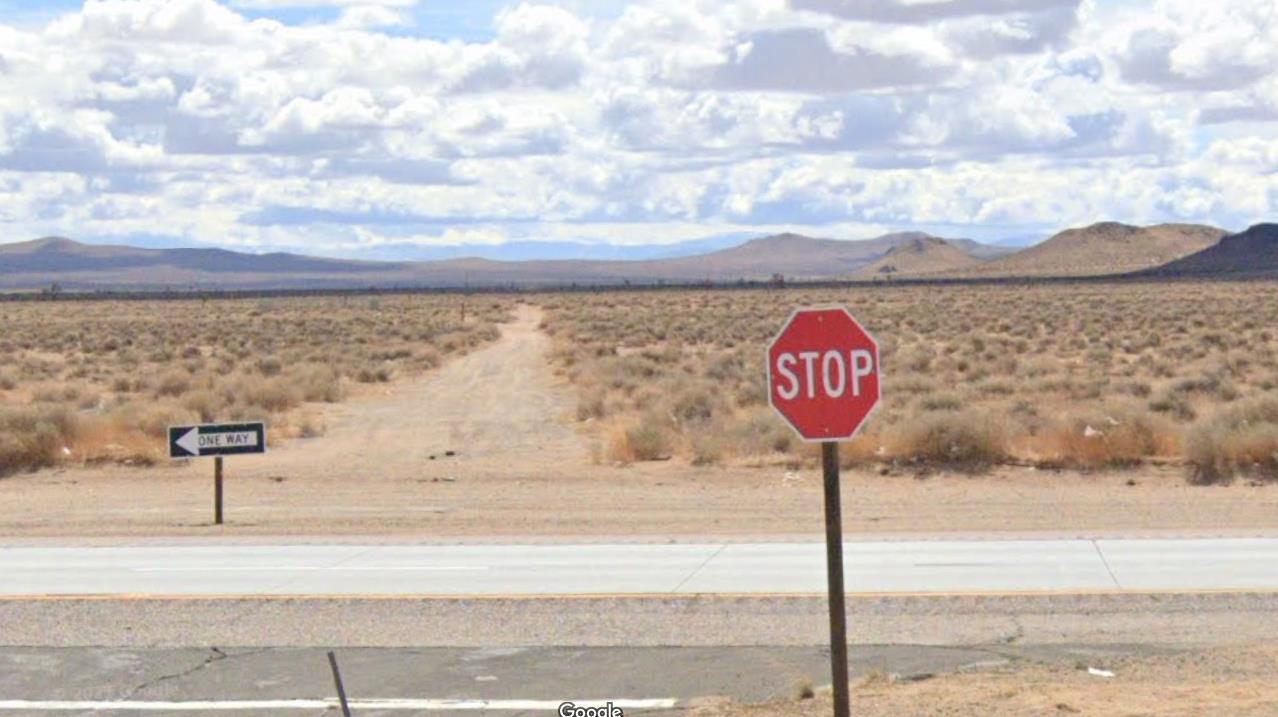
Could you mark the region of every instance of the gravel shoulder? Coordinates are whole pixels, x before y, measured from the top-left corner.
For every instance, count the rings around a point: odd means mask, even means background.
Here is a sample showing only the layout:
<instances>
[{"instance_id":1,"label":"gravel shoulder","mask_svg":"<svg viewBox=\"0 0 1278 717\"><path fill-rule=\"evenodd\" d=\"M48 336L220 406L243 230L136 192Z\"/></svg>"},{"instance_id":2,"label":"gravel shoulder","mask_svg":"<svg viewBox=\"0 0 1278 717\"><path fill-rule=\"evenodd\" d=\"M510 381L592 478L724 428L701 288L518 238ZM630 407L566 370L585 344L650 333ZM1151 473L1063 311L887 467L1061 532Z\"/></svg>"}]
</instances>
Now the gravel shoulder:
<instances>
[{"instance_id":1,"label":"gravel shoulder","mask_svg":"<svg viewBox=\"0 0 1278 717\"><path fill-rule=\"evenodd\" d=\"M948 717L999 717L1080 714L1105 717L1144 715L1198 717L1202 715L1267 716L1278 714L1278 684L1273 679L1273 666L1278 657L1278 644L1272 642L1239 647L1193 651L1169 655L1133 655L1111 658L1078 659L1074 662L1018 661L998 667L960 671L919 681L897 681L884 671L856 681L852 694L852 713L880 717L915 717L923 715L944 715ZM815 699L801 700L786 699L747 706L724 698L704 699L686 713L694 717L815 717L832 713L829 695L824 693ZM1098 676L1087 670L1093 663L1113 676Z\"/></svg>"}]
</instances>

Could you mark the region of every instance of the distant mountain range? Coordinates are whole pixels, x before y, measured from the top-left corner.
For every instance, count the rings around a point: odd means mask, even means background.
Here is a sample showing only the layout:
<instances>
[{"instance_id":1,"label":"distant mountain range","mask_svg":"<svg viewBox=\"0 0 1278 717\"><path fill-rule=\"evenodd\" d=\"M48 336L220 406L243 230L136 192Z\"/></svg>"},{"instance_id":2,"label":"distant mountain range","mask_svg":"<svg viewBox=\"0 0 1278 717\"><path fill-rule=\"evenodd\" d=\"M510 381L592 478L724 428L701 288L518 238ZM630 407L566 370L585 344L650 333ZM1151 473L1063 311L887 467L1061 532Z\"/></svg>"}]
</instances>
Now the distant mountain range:
<instances>
[{"instance_id":1,"label":"distant mountain range","mask_svg":"<svg viewBox=\"0 0 1278 717\"><path fill-rule=\"evenodd\" d=\"M693 256L736 246L753 237L741 234L726 234L671 243L615 244L603 242L568 241L513 241L496 244L425 245L393 242L359 250L359 259L401 262L435 261L464 258L477 258L501 261L563 260L567 259L620 261L661 259Z\"/></svg>"},{"instance_id":2,"label":"distant mountain range","mask_svg":"<svg viewBox=\"0 0 1278 717\"><path fill-rule=\"evenodd\" d=\"M249 254L217 249L162 249L82 244L62 237L0 245L0 291L38 290L56 284L68 290L129 289L137 290L464 287L602 285L723 282L743 280L894 280L904 278L966 278L1078 276L1136 273L1163 275L1278 276L1278 224L1261 224L1233 237L1217 227L1170 224L1141 227L1108 222L1062 232L1029 248L987 245L967 239L944 239L913 231L856 241L811 238L795 234L772 235L717 249L713 239L693 255L624 260L591 258L515 261L471 257L421 261L362 261L320 258L285 253Z\"/></svg>"}]
</instances>

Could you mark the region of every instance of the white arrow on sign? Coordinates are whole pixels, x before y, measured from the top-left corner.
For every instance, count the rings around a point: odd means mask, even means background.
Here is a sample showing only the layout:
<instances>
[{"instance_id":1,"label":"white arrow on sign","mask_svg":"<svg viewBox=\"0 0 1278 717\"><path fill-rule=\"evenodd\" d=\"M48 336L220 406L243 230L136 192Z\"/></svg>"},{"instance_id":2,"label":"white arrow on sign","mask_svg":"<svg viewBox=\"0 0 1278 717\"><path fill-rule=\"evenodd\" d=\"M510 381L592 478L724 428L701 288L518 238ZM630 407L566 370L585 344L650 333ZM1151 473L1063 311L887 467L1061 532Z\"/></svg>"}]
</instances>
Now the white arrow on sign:
<instances>
[{"instance_id":1,"label":"white arrow on sign","mask_svg":"<svg viewBox=\"0 0 1278 717\"><path fill-rule=\"evenodd\" d=\"M198 428L193 428L175 441L176 445L192 455L200 455L199 438L199 432Z\"/></svg>"}]
</instances>

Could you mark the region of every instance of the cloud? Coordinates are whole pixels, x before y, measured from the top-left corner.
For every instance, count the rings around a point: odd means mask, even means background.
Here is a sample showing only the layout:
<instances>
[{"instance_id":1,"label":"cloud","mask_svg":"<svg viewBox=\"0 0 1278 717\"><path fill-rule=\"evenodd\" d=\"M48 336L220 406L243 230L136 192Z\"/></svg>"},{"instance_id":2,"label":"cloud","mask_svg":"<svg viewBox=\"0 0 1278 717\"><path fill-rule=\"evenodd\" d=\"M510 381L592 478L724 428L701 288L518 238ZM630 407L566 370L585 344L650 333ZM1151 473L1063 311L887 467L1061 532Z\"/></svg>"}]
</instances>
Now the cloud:
<instances>
[{"instance_id":1,"label":"cloud","mask_svg":"<svg viewBox=\"0 0 1278 717\"><path fill-rule=\"evenodd\" d=\"M392 7L407 8L419 5L421 0L233 0L232 5L239 8L265 10L292 8L339 7L378 7L387 8Z\"/></svg>"},{"instance_id":2,"label":"cloud","mask_svg":"<svg viewBox=\"0 0 1278 717\"><path fill-rule=\"evenodd\" d=\"M1278 181L1270 135L1278 114L1278 44L1271 0L1124 0L846 0L633 0L627 3L547 2L473 3L455 6L472 33L450 37L441 27L419 28L422 8L406 0L241 0L97 0L39 26L8 26L0 10L0 219L13 239L53 233L92 237L167 236L191 242L325 252L380 241L480 240L485 236L569 238L594 230L597 238L628 242L807 227L823 235L939 225L976 233L1112 219L1205 221L1234 225L1278 211Z\"/></svg>"},{"instance_id":3,"label":"cloud","mask_svg":"<svg viewBox=\"0 0 1278 717\"><path fill-rule=\"evenodd\" d=\"M587 26L573 14L553 6L522 3L497 15L497 47L492 51L467 55L463 60L466 65L463 75L450 89L457 92L479 92L522 88L561 89L575 84L582 76L587 60Z\"/></svg>"},{"instance_id":4,"label":"cloud","mask_svg":"<svg viewBox=\"0 0 1278 717\"><path fill-rule=\"evenodd\" d=\"M336 23L339 27L351 29L367 29L386 28L411 24L409 16L404 12L391 9L384 4L359 4L345 8Z\"/></svg>"},{"instance_id":5,"label":"cloud","mask_svg":"<svg viewBox=\"0 0 1278 717\"><path fill-rule=\"evenodd\" d=\"M976 58L991 58L999 55L1037 53L1049 48L1064 46L1077 21L1077 8L1063 5L1034 13L1014 15L1010 17L986 18L953 24L947 32L950 39L964 55Z\"/></svg>"},{"instance_id":6,"label":"cloud","mask_svg":"<svg viewBox=\"0 0 1278 717\"><path fill-rule=\"evenodd\" d=\"M905 54L890 55L859 47L843 52L834 52L822 30L795 27L787 30L758 32L743 40L734 59L714 69L707 85L719 89L817 93L881 89L941 82L952 72L952 68L931 65L920 57Z\"/></svg>"},{"instance_id":7,"label":"cloud","mask_svg":"<svg viewBox=\"0 0 1278 717\"><path fill-rule=\"evenodd\" d=\"M1125 78L1131 82L1189 90L1224 90L1244 87L1272 74L1278 64L1278 22L1274 21L1275 8L1270 0L1234 0L1226 2L1203 3L1192 0L1161 0L1157 6L1161 13L1156 22L1146 23L1133 20L1118 48L1118 61Z\"/></svg>"},{"instance_id":8,"label":"cloud","mask_svg":"<svg viewBox=\"0 0 1278 717\"><path fill-rule=\"evenodd\" d=\"M815 11L853 20L893 23L916 23L971 16L1066 10L1072 11L1079 6L1081 0L790 0L791 6L797 9Z\"/></svg>"}]
</instances>

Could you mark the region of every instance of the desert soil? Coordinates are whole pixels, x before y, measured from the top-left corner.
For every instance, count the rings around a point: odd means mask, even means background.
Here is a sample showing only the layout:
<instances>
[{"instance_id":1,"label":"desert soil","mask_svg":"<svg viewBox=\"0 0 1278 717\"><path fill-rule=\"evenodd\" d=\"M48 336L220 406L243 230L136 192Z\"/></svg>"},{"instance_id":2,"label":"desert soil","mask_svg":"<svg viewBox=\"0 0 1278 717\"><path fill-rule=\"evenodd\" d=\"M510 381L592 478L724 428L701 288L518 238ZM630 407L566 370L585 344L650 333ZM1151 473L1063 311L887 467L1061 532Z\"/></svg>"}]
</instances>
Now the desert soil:
<instances>
[{"instance_id":1,"label":"desert soil","mask_svg":"<svg viewBox=\"0 0 1278 717\"><path fill-rule=\"evenodd\" d=\"M821 483L817 470L740 466L705 468L674 461L617 466L598 463L590 429L574 423L574 389L555 376L549 365L550 340L539 328L542 311L522 304L498 341L425 375L375 388L343 404L318 406L328 427L324 436L275 444L268 455L227 459L226 526L211 527L212 463L203 460L145 468L118 466L67 467L0 479L0 535L12 538L48 536L274 535L533 538L720 537L779 536L814 537L821 533ZM943 533L966 534L1251 534L1278 531L1278 485L1189 486L1174 466L1091 474L1004 467L984 476L894 474L849 470L844 487L846 529L852 534L899 535Z\"/></svg>"},{"instance_id":2,"label":"desert soil","mask_svg":"<svg viewBox=\"0 0 1278 717\"><path fill-rule=\"evenodd\" d=\"M1076 665L1016 663L1005 668L948 674L917 682L895 682L883 674L860 682L852 692L852 714L879 717L918 717L929 714L950 717L1040 717L1044 715L1106 717L1146 715L1197 717L1204 715L1239 717L1278 715L1278 684L1273 678L1278 646L1267 644L1241 648L1225 648L1163 656L1122 658L1096 667L1113 673L1113 678L1089 674L1086 663ZM815 717L831 714L830 698L826 695L813 699L744 706L711 699L687 712L692 717Z\"/></svg>"}]
</instances>

